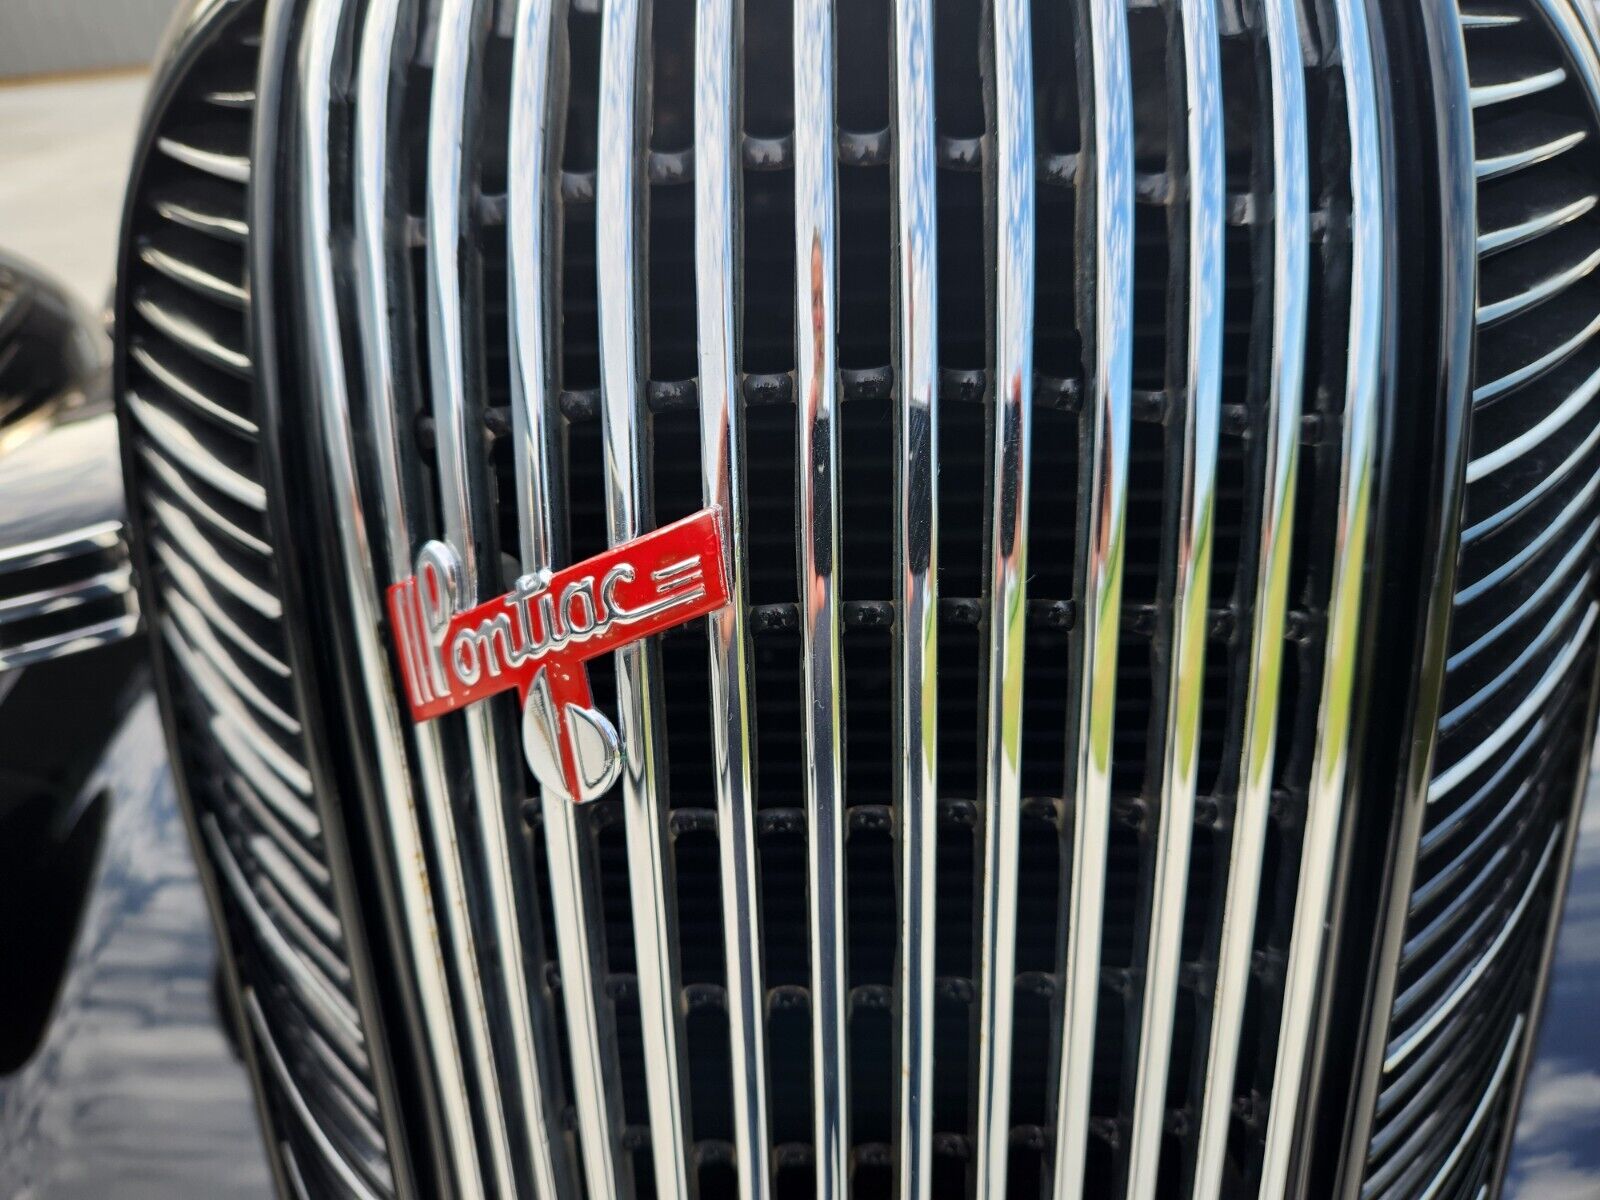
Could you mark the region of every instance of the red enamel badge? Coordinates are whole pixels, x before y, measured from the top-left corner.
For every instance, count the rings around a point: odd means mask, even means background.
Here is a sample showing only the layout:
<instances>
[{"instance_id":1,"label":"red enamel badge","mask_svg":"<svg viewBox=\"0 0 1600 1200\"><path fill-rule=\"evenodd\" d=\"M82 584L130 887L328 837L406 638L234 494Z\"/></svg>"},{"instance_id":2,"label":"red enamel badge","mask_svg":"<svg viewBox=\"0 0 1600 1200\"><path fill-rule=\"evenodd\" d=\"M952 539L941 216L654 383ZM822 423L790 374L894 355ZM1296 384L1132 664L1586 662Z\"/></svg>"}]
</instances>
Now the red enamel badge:
<instances>
[{"instance_id":1,"label":"red enamel badge","mask_svg":"<svg viewBox=\"0 0 1600 1200\"><path fill-rule=\"evenodd\" d=\"M724 607L729 596L718 510L708 509L565 569L523 575L508 594L470 607L460 555L447 543L432 540L420 549L414 577L388 588L387 600L405 692L413 719L425 722L514 687L523 703L523 746L531 768L544 786L556 788L578 802L597 798L613 784L621 767L620 743L612 722L594 708L585 661Z\"/></svg>"}]
</instances>

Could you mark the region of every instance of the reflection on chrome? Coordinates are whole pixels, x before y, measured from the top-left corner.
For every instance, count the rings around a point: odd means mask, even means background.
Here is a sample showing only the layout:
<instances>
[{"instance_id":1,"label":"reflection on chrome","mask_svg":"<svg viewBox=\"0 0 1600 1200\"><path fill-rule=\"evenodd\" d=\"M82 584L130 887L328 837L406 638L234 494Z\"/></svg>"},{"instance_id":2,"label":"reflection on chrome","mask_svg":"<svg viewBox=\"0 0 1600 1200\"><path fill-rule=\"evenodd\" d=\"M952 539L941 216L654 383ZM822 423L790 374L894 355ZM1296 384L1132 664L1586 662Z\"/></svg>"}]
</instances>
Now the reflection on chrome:
<instances>
[{"instance_id":1,"label":"reflection on chrome","mask_svg":"<svg viewBox=\"0 0 1600 1200\"><path fill-rule=\"evenodd\" d=\"M714 761L730 1050L733 1137L741 1194L759 1200L770 1195L772 1172L768 1133L768 1076L752 758L750 650L746 618L746 556L740 396L737 375L736 266L741 225L735 202L739 154L736 80L740 67L734 0L697 0L695 39L695 266L702 500L723 510L731 603L708 620L712 745Z\"/></svg>"},{"instance_id":2,"label":"reflection on chrome","mask_svg":"<svg viewBox=\"0 0 1600 1200\"><path fill-rule=\"evenodd\" d=\"M1223 247L1226 213L1223 117L1216 14L1211 0L1186 0L1182 7L1187 116L1188 230L1187 356L1182 391L1189 401L1182 419L1182 482L1178 497L1170 655L1154 877L1128 1161L1128 1200L1149 1200L1156 1192L1166 1116L1167 1083L1178 995L1200 746L1221 403L1224 302Z\"/></svg>"},{"instance_id":3,"label":"reflection on chrome","mask_svg":"<svg viewBox=\"0 0 1600 1200\"><path fill-rule=\"evenodd\" d=\"M844 801L842 779L839 577L839 397L835 343L837 322L837 180L834 109L834 16L832 0L797 0L794 7L795 163L796 394L799 408L796 477L799 481L800 614L805 722L812 1061L812 1114L818 1200L838 1200L845 1195L849 1169L847 1006L844 912Z\"/></svg>"},{"instance_id":4,"label":"reflection on chrome","mask_svg":"<svg viewBox=\"0 0 1600 1200\"><path fill-rule=\"evenodd\" d=\"M977 1195L1004 1196L1008 1163L1017 911L1027 554L1036 229L1031 34L1028 9L1015 5L996 5L991 23L995 89L993 127L996 163L984 204L993 215L996 261L991 484L992 509L988 515L988 666L983 821L979 859L977 1030L973 1161Z\"/></svg>"},{"instance_id":5,"label":"reflection on chrome","mask_svg":"<svg viewBox=\"0 0 1600 1200\"><path fill-rule=\"evenodd\" d=\"M1089 342L1093 368L1086 394L1080 457L1089 473L1080 537L1079 691L1068 787L1073 800L1070 895L1063 982L1065 996L1058 1082L1054 1198L1068 1200L1081 1194L1089 1124L1111 797L1111 770L1128 482L1133 342L1134 140L1126 8L1120 0L1091 0L1087 11L1094 105L1093 330Z\"/></svg>"},{"instance_id":6,"label":"reflection on chrome","mask_svg":"<svg viewBox=\"0 0 1600 1200\"><path fill-rule=\"evenodd\" d=\"M899 1030L898 1196L918 1200L931 1192L937 843L938 465L937 224L932 0L897 0L894 14L896 187L895 214L899 245L896 303L899 445L896 528L899 613L896 686L899 692L898 801L900 809Z\"/></svg>"},{"instance_id":7,"label":"reflection on chrome","mask_svg":"<svg viewBox=\"0 0 1600 1200\"><path fill-rule=\"evenodd\" d=\"M1286 0L1269 0L1263 5L1274 138L1272 231L1273 264L1271 344L1272 370L1267 400L1266 467L1257 558L1248 699L1214 997L1201 1112L1195 1190L1197 1197L1216 1197L1220 1191L1233 1105L1235 1072L1245 1010L1273 771L1293 530L1293 500L1297 475L1309 284L1309 172L1303 62L1295 7Z\"/></svg>"}]
</instances>

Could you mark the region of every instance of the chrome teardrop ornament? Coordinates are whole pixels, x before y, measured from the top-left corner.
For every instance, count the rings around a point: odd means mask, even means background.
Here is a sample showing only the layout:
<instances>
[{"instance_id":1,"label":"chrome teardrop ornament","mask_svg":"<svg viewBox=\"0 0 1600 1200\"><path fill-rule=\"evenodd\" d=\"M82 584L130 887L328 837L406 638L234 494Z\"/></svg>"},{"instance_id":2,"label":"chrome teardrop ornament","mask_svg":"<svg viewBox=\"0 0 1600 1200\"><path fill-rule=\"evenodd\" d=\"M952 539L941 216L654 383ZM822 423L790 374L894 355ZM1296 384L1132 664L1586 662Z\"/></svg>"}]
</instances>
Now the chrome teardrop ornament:
<instances>
[{"instance_id":1,"label":"chrome teardrop ornament","mask_svg":"<svg viewBox=\"0 0 1600 1200\"><path fill-rule=\"evenodd\" d=\"M623 765L619 734L605 715L593 709L570 703L558 712L546 671L540 671L530 688L523 712L523 739L526 758L541 786L581 803L600 798L616 781ZM561 759L560 720L567 722L567 742L573 755L579 794L571 797Z\"/></svg>"}]
</instances>

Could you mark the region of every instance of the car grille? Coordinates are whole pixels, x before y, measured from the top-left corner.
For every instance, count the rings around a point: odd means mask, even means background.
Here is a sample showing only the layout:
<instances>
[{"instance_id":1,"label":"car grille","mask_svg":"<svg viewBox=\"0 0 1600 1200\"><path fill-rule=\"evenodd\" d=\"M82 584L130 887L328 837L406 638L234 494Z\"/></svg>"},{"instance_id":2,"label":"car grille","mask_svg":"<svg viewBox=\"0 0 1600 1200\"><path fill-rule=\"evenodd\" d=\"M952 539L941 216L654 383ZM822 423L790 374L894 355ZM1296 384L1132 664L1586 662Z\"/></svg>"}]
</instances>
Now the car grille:
<instances>
[{"instance_id":1,"label":"car grille","mask_svg":"<svg viewBox=\"0 0 1600 1200\"><path fill-rule=\"evenodd\" d=\"M249 179L262 12L259 4L235 5L197 37L188 71L150 116L151 151L133 179L119 290L118 372L133 525L143 548L143 596L163 669L175 760L241 989L246 1044L256 1065L284 1183L301 1194L390 1195L393 1187L365 1029L321 806L314 794L302 703L293 684L261 444L263 418L249 329Z\"/></svg>"},{"instance_id":2,"label":"car grille","mask_svg":"<svg viewBox=\"0 0 1600 1200\"><path fill-rule=\"evenodd\" d=\"M1055 1177L1065 1193L1208 1194L1286 1172L1321 960L1348 736L1354 662L1376 421L1382 265L1374 83L1362 6L1266 4L1246 22L1207 6L1089 3L1076 12L950 2L821 6L717 3L353 5L317 0L301 31L294 228L307 317L307 418L331 486L337 603L352 624L360 736L371 744L449 1170L464 1194L871 1194L1028 1194ZM400 721L379 601L427 538L448 534L493 593L540 555L573 562L711 502L731 514L736 605L592 672L638 771L614 793L580 809L537 792L518 758L509 700L414 729Z\"/></svg>"},{"instance_id":3,"label":"car grille","mask_svg":"<svg viewBox=\"0 0 1600 1200\"><path fill-rule=\"evenodd\" d=\"M1593 84L1593 59L1571 14L1560 6L1525 2L1462 7L1477 173L1477 339L1461 542L1431 782L1404 898L1407 915L1383 1042L1381 1071L1361 1193L1363 1197L1477 1197L1495 1179L1537 983L1544 938L1559 891L1575 780L1580 777L1593 672L1594 556L1600 483L1600 294L1593 276L1600 259L1594 114L1584 88Z\"/></svg>"}]
</instances>

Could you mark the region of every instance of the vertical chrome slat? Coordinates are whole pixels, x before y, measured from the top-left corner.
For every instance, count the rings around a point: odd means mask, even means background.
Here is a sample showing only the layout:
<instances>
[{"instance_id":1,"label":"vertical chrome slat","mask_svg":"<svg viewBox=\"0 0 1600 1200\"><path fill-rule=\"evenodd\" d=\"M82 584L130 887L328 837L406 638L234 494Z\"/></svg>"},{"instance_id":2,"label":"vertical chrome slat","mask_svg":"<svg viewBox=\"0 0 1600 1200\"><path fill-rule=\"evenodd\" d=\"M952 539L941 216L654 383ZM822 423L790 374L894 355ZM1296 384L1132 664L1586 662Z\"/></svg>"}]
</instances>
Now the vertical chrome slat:
<instances>
[{"instance_id":1,"label":"vertical chrome slat","mask_svg":"<svg viewBox=\"0 0 1600 1200\"><path fill-rule=\"evenodd\" d=\"M508 148L508 318L510 323L513 442L521 567L524 573L558 569L564 535L555 402L559 391L553 333L555 272L550 259L557 163L551 133L557 128L551 90L560 38L556 18L557 0L519 0L515 20ZM555 929L584 1176L592 1197L617 1197L631 1175L620 1139L623 1113L612 1016L604 992L606 957L592 836L576 802L554 789L543 788L540 795ZM670 1157L679 1130L658 1130L652 1122L652 1137ZM671 1173L662 1177L663 1195L681 1195L671 1189ZM646 1035L651 1034L646 1004Z\"/></svg>"},{"instance_id":2,"label":"vertical chrome slat","mask_svg":"<svg viewBox=\"0 0 1600 1200\"><path fill-rule=\"evenodd\" d=\"M382 641L381 596L357 465L332 260L329 105L344 6L335 0L319 0L307 14L302 43L299 152L304 183L297 193L304 207L302 255L309 294L309 359L314 371L316 407L336 503L344 586L352 614L356 648L387 821L387 831L423 1034L430 1052L426 1066L437 1090L451 1181L463 1198L485 1196L465 1067L459 1044L437 919L442 916L452 946L464 947L469 966L472 952L457 871L454 892L447 883L443 911L436 913L388 660ZM380 0L369 9L362 39L355 113L358 310L365 344L380 343L366 364L369 410L378 422L392 425L394 398L390 375L386 301L384 287L383 211L389 91L400 0ZM391 436L377 445L384 485L377 513L389 536L391 561L405 571L411 549L393 469ZM431 828L451 830L449 808L426 794ZM510 1184L509 1160L502 1132L492 1156L499 1182ZM494 1080L485 1036L473 1046L478 1067Z\"/></svg>"},{"instance_id":3,"label":"vertical chrome slat","mask_svg":"<svg viewBox=\"0 0 1600 1200\"><path fill-rule=\"evenodd\" d=\"M1027 6L995 0L992 11L995 163L990 181L996 241L993 423L988 577L987 692L982 851L977 867L980 882L977 985L977 1106L974 1118L974 1176L976 1197L1005 1196L1008 1155L1020 833L1022 708L1026 606L1027 547L1035 268L1035 165L1030 16Z\"/></svg>"},{"instance_id":4,"label":"vertical chrome slat","mask_svg":"<svg viewBox=\"0 0 1600 1200\"><path fill-rule=\"evenodd\" d=\"M1187 120L1188 228L1189 264L1183 458L1173 576L1172 627L1154 877L1129 1147L1128 1200L1151 1200L1157 1187L1179 980L1199 756L1220 419L1226 210L1223 113L1215 0L1184 0L1181 7Z\"/></svg>"},{"instance_id":5,"label":"vertical chrome slat","mask_svg":"<svg viewBox=\"0 0 1600 1200\"><path fill-rule=\"evenodd\" d=\"M462 557L467 596L480 595L479 571L485 557L481 536L493 522L473 466L481 434L468 405L460 251L473 187L464 166L468 88L474 85L487 11L483 0L448 0L439 17L428 130L426 252L428 349L440 506L446 538ZM523 921L508 824L522 820L492 707L476 704L463 712L471 767L472 802L483 853L483 901L495 961L479 965L503 991L510 1078L500 1075L508 1110L522 1117L533 1181L541 1197L557 1196L558 1171L553 1143L559 1136L559 1111L549 1102L539 1064L554 1067L557 1047L539 1042L523 943Z\"/></svg>"},{"instance_id":6,"label":"vertical chrome slat","mask_svg":"<svg viewBox=\"0 0 1600 1200\"><path fill-rule=\"evenodd\" d=\"M1384 220L1385 209L1376 78L1365 4L1358 0L1334 0L1349 133L1351 264L1344 433L1321 695L1301 857L1265 1143L1260 1195L1265 1198L1285 1194L1299 1120L1301 1092L1324 953L1323 934L1335 869L1349 755L1354 672L1349 666L1357 661L1364 574L1374 480L1385 299Z\"/></svg>"},{"instance_id":7,"label":"vertical chrome slat","mask_svg":"<svg viewBox=\"0 0 1600 1200\"><path fill-rule=\"evenodd\" d=\"M762 1200L770 1194L772 1176L767 1135L767 1080L764 988L759 920L758 862L752 775L751 684L746 620L742 442L739 423L735 299L739 287L736 270L739 229L735 198L738 165L736 0L697 0L695 40L695 261L703 500L720 508L731 603L708 619L712 735L715 767L732 1086L733 1129L741 1195Z\"/></svg>"},{"instance_id":8,"label":"vertical chrome slat","mask_svg":"<svg viewBox=\"0 0 1600 1200\"><path fill-rule=\"evenodd\" d=\"M1063 986L1065 997L1057 1098L1054 1197L1064 1200L1081 1194L1087 1142L1100 966L1107 849L1132 395L1133 211L1133 155L1132 100L1126 13L1123 0L1092 0L1088 8L1093 104L1094 294L1091 386L1086 389L1085 469L1090 475L1079 491L1084 507L1080 552L1078 688L1072 764L1072 866Z\"/></svg>"},{"instance_id":9,"label":"vertical chrome slat","mask_svg":"<svg viewBox=\"0 0 1600 1200\"><path fill-rule=\"evenodd\" d=\"M898 419L896 546L899 603L896 657L900 885L897 1055L899 1078L897 1149L898 1194L901 1200L918 1200L931 1190L937 833L937 475L938 449L937 252L932 0L897 0L894 14L895 216L899 250L896 298Z\"/></svg>"},{"instance_id":10,"label":"vertical chrome slat","mask_svg":"<svg viewBox=\"0 0 1600 1200\"><path fill-rule=\"evenodd\" d=\"M1265 465L1239 793L1236 800L1197 1147L1195 1195L1214 1198L1220 1191L1233 1103L1235 1073L1247 992L1273 770L1297 469L1309 279L1309 217L1307 127L1302 56L1296 7L1290 0L1268 0L1263 5L1273 132L1273 279L1270 375L1266 396Z\"/></svg>"},{"instance_id":11,"label":"vertical chrome slat","mask_svg":"<svg viewBox=\"0 0 1600 1200\"><path fill-rule=\"evenodd\" d=\"M818 1200L842 1198L848 1179L848 1086L842 761L839 578L838 386L834 343L837 321L837 205L834 94L834 16L832 0L795 0L794 13L797 464L799 487L799 568L805 725L812 1050L812 1110Z\"/></svg>"},{"instance_id":12,"label":"vertical chrome slat","mask_svg":"<svg viewBox=\"0 0 1600 1200\"><path fill-rule=\"evenodd\" d=\"M602 414L606 469L606 508L612 544L637 538L653 526L644 388L644 349L638 313L642 300L641 256L645 127L639 115L643 101L640 59L649 53L649 41L641 38L646 12L637 0L613 0L603 12L598 127L600 154L596 180L596 224ZM661 777L663 746L659 644L651 642L626 645L615 653L620 735L624 762L621 778L656 1184L666 1195L690 1195L690 1160L676 920L665 780Z\"/></svg>"}]
</instances>

